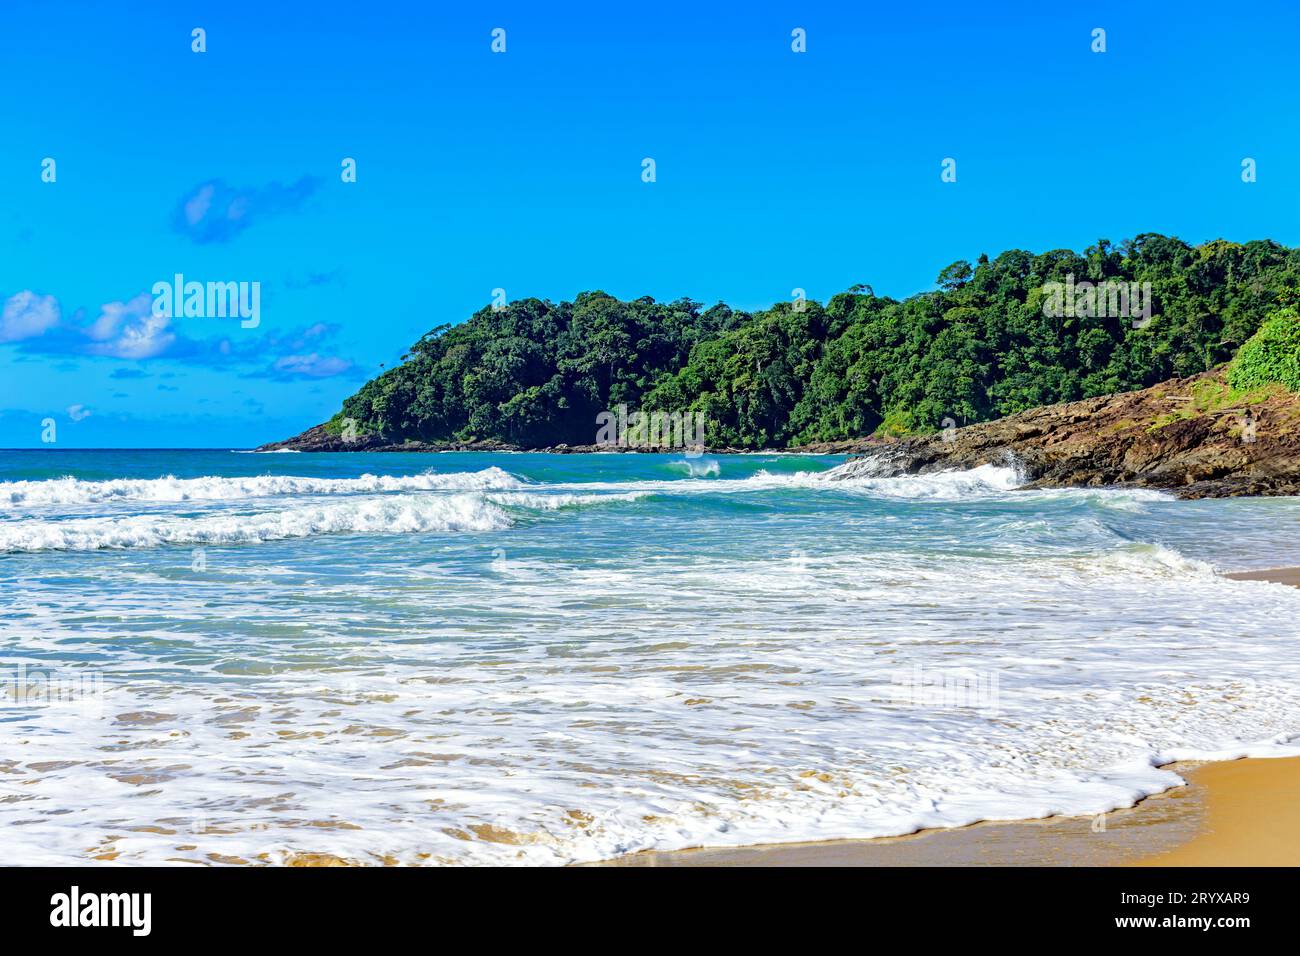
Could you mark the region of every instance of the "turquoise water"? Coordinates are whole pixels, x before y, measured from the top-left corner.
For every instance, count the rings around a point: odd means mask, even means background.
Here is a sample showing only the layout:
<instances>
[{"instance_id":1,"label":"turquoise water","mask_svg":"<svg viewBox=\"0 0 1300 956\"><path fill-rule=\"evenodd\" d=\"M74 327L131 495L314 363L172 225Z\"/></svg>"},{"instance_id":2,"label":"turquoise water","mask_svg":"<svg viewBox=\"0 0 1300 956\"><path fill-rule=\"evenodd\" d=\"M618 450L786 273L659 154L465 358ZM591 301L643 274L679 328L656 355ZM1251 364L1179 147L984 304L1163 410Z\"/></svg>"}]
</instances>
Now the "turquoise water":
<instances>
[{"instance_id":1,"label":"turquoise water","mask_svg":"<svg viewBox=\"0 0 1300 956\"><path fill-rule=\"evenodd\" d=\"M0 451L0 574L4 582L0 644L0 843L14 862L278 862L311 851L362 861L564 863L642 849L881 835L982 819L1099 812L1178 783L1154 765L1171 757L1290 752L1300 729L1300 656L1294 653L1300 590L1223 579L1216 570L1300 564L1300 500L1181 501L1145 490L1018 491L1008 469L895 479L839 478L837 457L487 454L257 454L209 451L44 451Z\"/></svg>"}]
</instances>

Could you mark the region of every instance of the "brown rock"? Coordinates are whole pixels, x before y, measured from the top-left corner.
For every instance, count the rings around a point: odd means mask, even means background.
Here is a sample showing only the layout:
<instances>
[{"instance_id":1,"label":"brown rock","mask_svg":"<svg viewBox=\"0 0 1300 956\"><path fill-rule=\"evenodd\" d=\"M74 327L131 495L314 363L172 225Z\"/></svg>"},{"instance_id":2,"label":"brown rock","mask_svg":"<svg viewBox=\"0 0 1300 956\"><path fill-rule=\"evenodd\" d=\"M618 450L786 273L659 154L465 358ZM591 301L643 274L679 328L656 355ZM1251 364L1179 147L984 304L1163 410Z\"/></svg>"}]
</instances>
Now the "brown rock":
<instances>
[{"instance_id":1,"label":"brown rock","mask_svg":"<svg viewBox=\"0 0 1300 956\"><path fill-rule=\"evenodd\" d=\"M1167 489L1185 498L1296 494L1300 486L1300 397L1278 386L1243 396L1229 390L1221 368L1196 376L1170 381L1144 390L1025 411L996 421L966 426L949 434L909 438L887 443L862 443L856 450L857 472L883 476L970 468L987 464L1016 466L1030 488L1114 485Z\"/></svg>"}]
</instances>

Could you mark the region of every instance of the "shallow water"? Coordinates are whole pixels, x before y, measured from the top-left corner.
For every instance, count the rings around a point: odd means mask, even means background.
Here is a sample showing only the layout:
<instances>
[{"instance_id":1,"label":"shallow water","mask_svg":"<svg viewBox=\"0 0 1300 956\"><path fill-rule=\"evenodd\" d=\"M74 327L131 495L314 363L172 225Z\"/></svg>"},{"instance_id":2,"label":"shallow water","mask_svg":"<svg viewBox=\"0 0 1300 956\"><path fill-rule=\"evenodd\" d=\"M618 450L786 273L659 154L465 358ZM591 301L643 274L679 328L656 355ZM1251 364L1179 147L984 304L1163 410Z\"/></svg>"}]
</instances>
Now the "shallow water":
<instances>
[{"instance_id":1,"label":"shallow water","mask_svg":"<svg viewBox=\"0 0 1300 956\"><path fill-rule=\"evenodd\" d=\"M760 456L290 453L0 451L0 846L10 862L281 862L298 853L328 853L359 861L569 863L640 849L873 836L984 819L1101 812L1178 782L1158 761L1243 753L1300 752L1300 656L1295 650L1300 590L1218 577L1217 570L1300 564L1300 499L1183 502L1150 491L1014 491L1014 474L998 469L915 478L831 480L839 457Z\"/></svg>"}]
</instances>

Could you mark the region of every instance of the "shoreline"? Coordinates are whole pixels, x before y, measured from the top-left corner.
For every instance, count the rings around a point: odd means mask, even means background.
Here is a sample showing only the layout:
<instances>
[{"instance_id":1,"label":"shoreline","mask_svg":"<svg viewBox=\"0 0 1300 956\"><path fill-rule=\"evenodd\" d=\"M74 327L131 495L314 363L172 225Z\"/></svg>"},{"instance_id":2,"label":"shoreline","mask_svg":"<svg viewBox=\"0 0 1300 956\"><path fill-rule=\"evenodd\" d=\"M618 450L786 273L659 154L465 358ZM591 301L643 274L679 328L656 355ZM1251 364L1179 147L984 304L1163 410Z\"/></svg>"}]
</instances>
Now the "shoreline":
<instances>
[{"instance_id":1,"label":"shoreline","mask_svg":"<svg viewBox=\"0 0 1300 956\"><path fill-rule=\"evenodd\" d=\"M1300 865L1300 757L1259 757L1225 761L1186 761L1162 765L1182 777L1186 783L1138 801L1133 807L1088 817L1050 817L1036 820L984 821L966 827L923 830L911 834L868 840L846 840L641 852L588 865L611 866L1295 866ZM1300 588L1300 566L1223 573L1228 579L1271 583Z\"/></svg>"},{"instance_id":2,"label":"shoreline","mask_svg":"<svg viewBox=\"0 0 1300 956\"><path fill-rule=\"evenodd\" d=\"M1300 757L1266 757L1212 762L1187 761L1163 765L1183 777L1186 783L1138 801L1134 806L1088 817L1052 817L1032 820L980 822L966 827L924 830L896 837L640 852L585 866L750 866L767 867L832 866L865 867L940 866L1300 866L1300 802L1293 797L1300 788Z\"/></svg>"},{"instance_id":3,"label":"shoreline","mask_svg":"<svg viewBox=\"0 0 1300 956\"><path fill-rule=\"evenodd\" d=\"M1275 568L1228 572L1224 572L1223 576L1233 580L1275 583L1300 588L1300 567L1281 567Z\"/></svg>"}]
</instances>

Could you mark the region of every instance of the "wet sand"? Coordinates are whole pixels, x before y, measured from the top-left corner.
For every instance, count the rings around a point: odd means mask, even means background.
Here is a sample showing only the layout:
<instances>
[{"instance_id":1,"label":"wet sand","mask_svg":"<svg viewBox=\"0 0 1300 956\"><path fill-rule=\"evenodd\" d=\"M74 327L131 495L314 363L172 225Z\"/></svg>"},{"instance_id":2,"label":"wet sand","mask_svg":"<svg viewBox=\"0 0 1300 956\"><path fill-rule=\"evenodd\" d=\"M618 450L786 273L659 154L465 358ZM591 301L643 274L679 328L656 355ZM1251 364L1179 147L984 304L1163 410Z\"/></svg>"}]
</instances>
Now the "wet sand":
<instances>
[{"instance_id":1,"label":"wet sand","mask_svg":"<svg viewBox=\"0 0 1300 956\"><path fill-rule=\"evenodd\" d=\"M1300 588L1300 568L1294 567L1285 567L1270 569L1235 572L1228 572L1224 576L1236 580L1273 582Z\"/></svg>"},{"instance_id":2,"label":"wet sand","mask_svg":"<svg viewBox=\"0 0 1300 956\"><path fill-rule=\"evenodd\" d=\"M1141 866L1300 866L1300 758L1245 759L1205 765L1194 773L1193 787L1204 791L1205 814L1203 824L1193 838L1140 861Z\"/></svg>"},{"instance_id":3,"label":"wet sand","mask_svg":"<svg viewBox=\"0 0 1300 956\"><path fill-rule=\"evenodd\" d=\"M983 823L959 829L926 831L893 838L639 853L598 864L620 866L1160 866L1300 866L1300 758L1266 758L1203 764L1183 763L1168 766L1189 784L1149 798L1131 808L1093 817L1050 818L1043 820Z\"/></svg>"},{"instance_id":4,"label":"wet sand","mask_svg":"<svg viewBox=\"0 0 1300 956\"><path fill-rule=\"evenodd\" d=\"M1194 787L1179 787L1150 798L1131 808L1093 817L1048 818L1043 820L980 823L965 828L925 830L911 835L869 840L851 840L637 853L600 864L623 866L893 866L1115 865L1135 863L1166 847L1192 840L1202 827L1206 816L1205 793Z\"/></svg>"}]
</instances>

